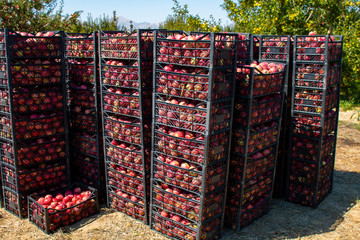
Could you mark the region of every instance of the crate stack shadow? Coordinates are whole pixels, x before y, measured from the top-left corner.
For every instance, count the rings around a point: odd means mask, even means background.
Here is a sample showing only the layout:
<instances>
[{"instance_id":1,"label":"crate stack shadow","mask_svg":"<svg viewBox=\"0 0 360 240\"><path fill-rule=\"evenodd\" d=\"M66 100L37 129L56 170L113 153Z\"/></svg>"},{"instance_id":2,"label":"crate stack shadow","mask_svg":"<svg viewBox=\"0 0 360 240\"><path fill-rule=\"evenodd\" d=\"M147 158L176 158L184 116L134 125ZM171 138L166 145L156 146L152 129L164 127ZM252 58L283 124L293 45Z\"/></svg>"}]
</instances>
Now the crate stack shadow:
<instances>
[{"instance_id":1,"label":"crate stack shadow","mask_svg":"<svg viewBox=\"0 0 360 240\"><path fill-rule=\"evenodd\" d=\"M226 211L225 220L225 226L234 229L238 230L265 214L269 209L272 197L275 174L275 167L279 142L281 120L282 116L284 98L286 69L286 63L262 60L258 65L252 65L246 64L242 61L238 61L237 68L235 90L235 97L232 136L232 141ZM253 47L253 39L251 36L248 40ZM257 36L259 44L261 43L261 36Z\"/></svg>"},{"instance_id":2,"label":"crate stack shadow","mask_svg":"<svg viewBox=\"0 0 360 240\"><path fill-rule=\"evenodd\" d=\"M292 91L291 114L289 134L288 173L287 172L286 200L308 206L315 207L332 191L336 143L339 109L339 105L341 74L342 50L343 40L342 36L294 36L294 53L293 72Z\"/></svg>"},{"instance_id":3,"label":"crate stack shadow","mask_svg":"<svg viewBox=\"0 0 360 240\"><path fill-rule=\"evenodd\" d=\"M100 85L98 63L98 41L97 32L93 32L89 34L77 33L65 33L65 48L66 68L68 91L69 124L70 156L72 182L77 182L94 188L98 190L99 198L102 202L106 202L105 174L102 127L102 119L100 95Z\"/></svg>"},{"instance_id":4,"label":"crate stack shadow","mask_svg":"<svg viewBox=\"0 0 360 240\"><path fill-rule=\"evenodd\" d=\"M41 193L65 186L69 183L70 175L67 133L67 125L66 92L64 69L64 49L62 32L49 32L39 33L35 36L31 34L22 33L20 34L5 28L4 34L5 50L1 51L2 58L0 60L1 68L0 97L1 95L0 112L1 167L3 186L3 193L5 209L19 217L27 217L27 196L34 193Z\"/></svg>"},{"instance_id":5,"label":"crate stack shadow","mask_svg":"<svg viewBox=\"0 0 360 240\"><path fill-rule=\"evenodd\" d=\"M151 144L152 99L153 43L154 35L153 30L144 30L138 29L131 33L119 32L99 32L99 45L101 80L102 102L104 129L105 162L107 182L107 196L108 206L126 214L148 225L149 203L150 160Z\"/></svg>"},{"instance_id":6,"label":"crate stack shadow","mask_svg":"<svg viewBox=\"0 0 360 240\"><path fill-rule=\"evenodd\" d=\"M223 225L231 130L236 53L238 34L216 33L187 33L180 31L165 31L156 33L155 44L153 111L154 116L153 131L151 190L150 227L160 233L172 239L213 239L221 236Z\"/></svg>"},{"instance_id":7,"label":"crate stack shadow","mask_svg":"<svg viewBox=\"0 0 360 240\"><path fill-rule=\"evenodd\" d=\"M290 114L291 110L290 107L291 103L292 77L293 48L293 38L288 35L258 35L259 43L259 61L276 62L286 64L284 79L284 100L281 124L280 136L276 166L276 173L274 187L273 196L279 198L283 198L285 194L287 170L287 145L289 136L288 134Z\"/></svg>"}]
</instances>

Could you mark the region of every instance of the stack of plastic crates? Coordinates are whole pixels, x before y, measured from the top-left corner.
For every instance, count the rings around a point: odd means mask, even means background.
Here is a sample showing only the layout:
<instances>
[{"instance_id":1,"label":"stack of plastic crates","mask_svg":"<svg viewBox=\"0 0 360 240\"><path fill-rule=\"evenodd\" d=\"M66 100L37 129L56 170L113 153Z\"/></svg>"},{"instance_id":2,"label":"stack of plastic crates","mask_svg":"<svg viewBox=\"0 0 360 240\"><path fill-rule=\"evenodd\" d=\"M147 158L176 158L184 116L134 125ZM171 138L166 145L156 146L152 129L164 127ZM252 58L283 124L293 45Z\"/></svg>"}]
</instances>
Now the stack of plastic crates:
<instances>
[{"instance_id":1,"label":"stack of plastic crates","mask_svg":"<svg viewBox=\"0 0 360 240\"><path fill-rule=\"evenodd\" d=\"M6 63L5 56L6 58L5 49L5 33L3 29L1 29L0 32L0 85L3 85L7 82L6 77ZM3 198L2 183L1 170L0 172L0 207L3 207ZM6 97L2 95L1 94L0 99L4 98ZM4 101L2 100L0 100L0 101ZM1 158L0 160L1 162Z\"/></svg>"},{"instance_id":2,"label":"stack of plastic crates","mask_svg":"<svg viewBox=\"0 0 360 240\"><path fill-rule=\"evenodd\" d=\"M154 91L153 108L154 112L151 187L151 203L150 224L151 228L168 237L175 239L215 239L221 235L223 225L231 130L236 55L238 34L218 33L187 33L179 31L166 31L157 33L155 40Z\"/></svg>"},{"instance_id":3,"label":"stack of plastic crates","mask_svg":"<svg viewBox=\"0 0 360 240\"><path fill-rule=\"evenodd\" d=\"M98 74L98 41L97 32L93 32L89 34L75 33L65 33L65 47L66 67L69 103L70 139L70 156L72 179L75 182L79 182L97 189L99 194L99 198L102 202L106 202L105 172L102 133L102 123L100 93L100 84Z\"/></svg>"},{"instance_id":4,"label":"stack of plastic crates","mask_svg":"<svg viewBox=\"0 0 360 240\"><path fill-rule=\"evenodd\" d=\"M121 32L99 32L99 41L100 67L101 73L103 118L104 126L105 160L107 183L107 195L109 207L113 208L147 224L148 222L150 168L152 103L153 50L154 30L144 30L138 29L131 33Z\"/></svg>"},{"instance_id":5,"label":"stack of plastic crates","mask_svg":"<svg viewBox=\"0 0 360 240\"><path fill-rule=\"evenodd\" d=\"M274 190L274 197L284 198L286 185L287 161L287 145L289 124L291 99L291 80L292 75L290 74L292 70L293 40L292 36L286 35L259 35L259 53L260 51L259 59L263 61L272 62L278 62L286 64L287 67L285 71L284 101L282 117L282 124L280 134L279 150L276 167L276 172Z\"/></svg>"},{"instance_id":6,"label":"stack of plastic crates","mask_svg":"<svg viewBox=\"0 0 360 240\"><path fill-rule=\"evenodd\" d=\"M315 207L332 191L338 116L339 112L339 96L341 77L342 46L343 42L342 36L319 36L295 36L294 41L293 87L291 111L289 147L286 200L308 206Z\"/></svg>"},{"instance_id":7,"label":"stack of plastic crates","mask_svg":"<svg viewBox=\"0 0 360 240\"><path fill-rule=\"evenodd\" d=\"M286 63L260 62L259 65L238 65L237 69L236 78L234 113L232 135L232 144L231 151L226 210L225 225L233 229L239 229L247 225L267 212L271 201L275 174L275 167L279 142L281 120L283 107Z\"/></svg>"},{"instance_id":8,"label":"stack of plastic crates","mask_svg":"<svg viewBox=\"0 0 360 240\"><path fill-rule=\"evenodd\" d=\"M22 33L21 34L5 29L3 46L5 41L5 51L1 49L0 69L0 93L1 99L0 110L1 167L3 186L3 193L5 209L17 216L22 217L27 217L27 195L35 193L42 194L49 190L54 190L65 185L69 182L69 171L67 131L66 89L64 69L64 49L62 32L45 32L34 35Z\"/></svg>"}]
</instances>

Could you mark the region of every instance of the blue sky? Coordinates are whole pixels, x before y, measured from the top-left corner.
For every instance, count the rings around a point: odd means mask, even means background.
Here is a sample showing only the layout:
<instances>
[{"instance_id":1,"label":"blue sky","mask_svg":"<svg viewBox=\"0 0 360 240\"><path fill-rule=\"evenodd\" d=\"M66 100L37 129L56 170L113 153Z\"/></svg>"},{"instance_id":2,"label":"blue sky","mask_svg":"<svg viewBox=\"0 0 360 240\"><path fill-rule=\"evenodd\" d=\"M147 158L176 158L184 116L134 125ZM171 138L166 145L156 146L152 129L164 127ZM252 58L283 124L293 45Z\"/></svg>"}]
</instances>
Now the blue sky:
<instances>
[{"instance_id":1,"label":"blue sky","mask_svg":"<svg viewBox=\"0 0 360 240\"><path fill-rule=\"evenodd\" d=\"M82 10L82 19L86 19L87 13L91 13L93 17L97 17L103 14L111 15L115 9L118 15L127 18L136 22L148 22L157 24L165 20L168 15L172 13L173 1L171 0L101 0L103 1L95 0L64 0L64 13L71 13L78 10ZM194 15L198 14L203 18L208 18L212 14L215 19L221 19L222 25L230 24L230 21L227 17L226 11L219 6L223 3L223 0L179 0L181 5L188 4L189 12Z\"/></svg>"}]
</instances>

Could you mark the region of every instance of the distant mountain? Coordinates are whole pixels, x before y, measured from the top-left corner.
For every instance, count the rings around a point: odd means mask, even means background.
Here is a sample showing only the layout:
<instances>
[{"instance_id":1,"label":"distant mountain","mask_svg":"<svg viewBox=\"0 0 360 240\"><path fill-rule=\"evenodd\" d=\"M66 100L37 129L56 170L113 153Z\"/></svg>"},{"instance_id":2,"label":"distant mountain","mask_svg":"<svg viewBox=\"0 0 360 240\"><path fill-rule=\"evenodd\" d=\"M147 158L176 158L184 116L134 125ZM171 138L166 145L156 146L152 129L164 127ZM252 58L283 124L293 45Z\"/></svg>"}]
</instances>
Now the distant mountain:
<instances>
[{"instance_id":1,"label":"distant mountain","mask_svg":"<svg viewBox=\"0 0 360 240\"><path fill-rule=\"evenodd\" d=\"M147 22L142 22L138 23L133 21L132 23L133 27L133 29L137 29L137 28L141 29L154 28L158 28L158 24L151 23ZM124 26L128 29L130 29L130 22L131 20L124 17L119 16L119 21L120 27L123 26Z\"/></svg>"}]
</instances>

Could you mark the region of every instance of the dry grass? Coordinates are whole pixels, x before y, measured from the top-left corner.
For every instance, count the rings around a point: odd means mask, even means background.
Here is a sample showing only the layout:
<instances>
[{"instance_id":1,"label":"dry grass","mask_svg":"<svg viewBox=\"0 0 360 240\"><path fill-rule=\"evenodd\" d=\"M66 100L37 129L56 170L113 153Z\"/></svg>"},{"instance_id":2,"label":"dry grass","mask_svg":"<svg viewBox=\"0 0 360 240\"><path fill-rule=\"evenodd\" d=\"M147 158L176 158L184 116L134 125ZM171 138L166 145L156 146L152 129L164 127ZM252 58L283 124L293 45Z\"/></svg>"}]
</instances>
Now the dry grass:
<instances>
[{"instance_id":1,"label":"dry grass","mask_svg":"<svg viewBox=\"0 0 360 240\"><path fill-rule=\"evenodd\" d=\"M309 208L275 199L269 213L237 233L227 231L222 239L309 239L313 240L342 239L360 239L360 133L357 122L349 119L350 114L341 114L340 119L337 147L333 192L315 209ZM101 213L95 216L49 236L45 234L26 220L20 220L3 209L0 209L0 239L14 240L18 239L25 240L29 239L64 240L70 239L85 240L111 239L134 240L157 240L166 239L142 224L120 213L111 211L107 208L102 208Z\"/></svg>"}]
</instances>

